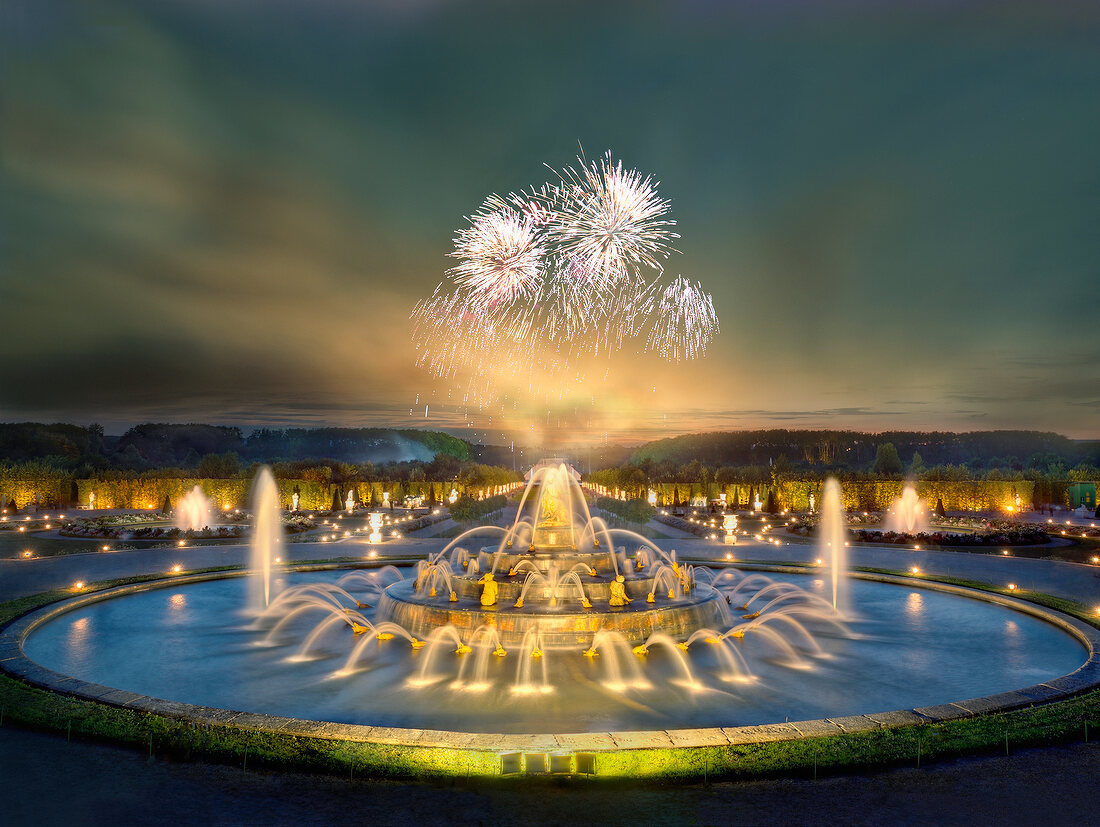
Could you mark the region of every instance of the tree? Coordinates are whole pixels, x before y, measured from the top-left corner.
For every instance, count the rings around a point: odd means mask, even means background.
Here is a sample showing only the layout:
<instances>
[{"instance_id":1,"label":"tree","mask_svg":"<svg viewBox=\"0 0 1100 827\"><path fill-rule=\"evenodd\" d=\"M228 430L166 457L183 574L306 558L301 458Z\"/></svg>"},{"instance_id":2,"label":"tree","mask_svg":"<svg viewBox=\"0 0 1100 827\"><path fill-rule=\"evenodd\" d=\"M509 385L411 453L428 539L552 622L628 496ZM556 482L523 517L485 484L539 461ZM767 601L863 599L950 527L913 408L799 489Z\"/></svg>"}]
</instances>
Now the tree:
<instances>
[{"instance_id":1,"label":"tree","mask_svg":"<svg viewBox=\"0 0 1100 827\"><path fill-rule=\"evenodd\" d=\"M944 505L941 496L937 501L935 509L935 513L941 518L946 516Z\"/></svg>"},{"instance_id":2,"label":"tree","mask_svg":"<svg viewBox=\"0 0 1100 827\"><path fill-rule=\"evenodd\" d=\"M774 492L772 489L769 489L764 511L771 514L775 514L778 510Z\"/></svg>"},{"instance_id":3,"label":"tree","mask_svg":"<svg viewBox=\"0 0 1100 827\"><path fill-rule=\"evenodd\" d=\"M904 469L902 462L893 443L887 442L879 445L873 467L873 472L877 474L893 475L902 473Z\"/></svg>"},{"instance_id":4,"label":"tree","mask_svg":"<svg viewBox=\"0 0 1100 827\"><path fill-rule=\"evenodd\" d=\"M199 477L221 479L233 478L239 473L241 466L239 454L231 451L223 454L207 454L202 457L196 472Z\"/></svg>"},{"instance_id":5,"label":"tree","mask_svg":"<svg viewBox=\"0 0 1100 827\"><path fill-rule=\"evenodd\" d=\"M911 473L915 475L920 473L924 468L924 462L922 456L918 451L914 451L909 469Z\"/></svg>"}]
</instances>

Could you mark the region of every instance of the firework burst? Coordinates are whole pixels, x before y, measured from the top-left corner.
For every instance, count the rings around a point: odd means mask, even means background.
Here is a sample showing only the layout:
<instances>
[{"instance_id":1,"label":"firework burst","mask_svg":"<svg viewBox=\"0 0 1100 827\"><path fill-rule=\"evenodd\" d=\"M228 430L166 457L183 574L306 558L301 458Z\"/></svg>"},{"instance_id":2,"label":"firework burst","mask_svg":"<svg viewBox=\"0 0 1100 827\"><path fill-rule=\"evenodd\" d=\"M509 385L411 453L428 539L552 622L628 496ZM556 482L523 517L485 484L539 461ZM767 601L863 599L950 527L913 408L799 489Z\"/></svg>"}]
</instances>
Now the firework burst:
<instances>
[{"instance_id":1,"label":"firework burst","mask_svg":"<svg viewBox=\"0 0 1100 827\"><path fill-rule=\"evenodd\" d=\"M663 270L661 262L673 249L672 244L679 236L670 229L676 222L664 218L671 204L658 196L655 180L634 170L624 170L621 162L614 163L609 152L601 161L582 166L581 172L569 166L561 174L561 184L544 189L542 196L547 203L548 233L551 244L565 254L584 262L589 272L599 274L606 280L615 281L641 277L642 269Z\"/></svg>"},{"instance_id":2,"label":"firework burst","mask_svg":"<svg viewBox=\"0 0 1100 827\"><path fill-rule=\"evenodd\" d=\"M470 226L457 231L451 256L460 260L450 271L455 283L491 304L529 298L537 292L543 278L543 258L546 252L533 220L500 203L498 199L489 199L478 214L470 218Z\"/></svg>"},{"instance_id":3,"label":"firework burst","mask_svg":"<svg viewBox=\"0 0 1100 827\"><path fill-rule=\"evenodd\" d=\"M490 196L455 234L450 288L439 285L430 297L417 303L411 315L418 365L438 377L465 385L454 396L479 405L499 405L502 385L515 392L561 392L565 382L584 382L583 359L608 356L636 340L638 352L651 352L674 362L698 357L719 329L710 295L682 276L664 286L662 262L675 251L669 202L658 195L656 180L615 162L608 153L600 160L555 172L557 180L527 193Z\"/></svg>"}]
</instances>

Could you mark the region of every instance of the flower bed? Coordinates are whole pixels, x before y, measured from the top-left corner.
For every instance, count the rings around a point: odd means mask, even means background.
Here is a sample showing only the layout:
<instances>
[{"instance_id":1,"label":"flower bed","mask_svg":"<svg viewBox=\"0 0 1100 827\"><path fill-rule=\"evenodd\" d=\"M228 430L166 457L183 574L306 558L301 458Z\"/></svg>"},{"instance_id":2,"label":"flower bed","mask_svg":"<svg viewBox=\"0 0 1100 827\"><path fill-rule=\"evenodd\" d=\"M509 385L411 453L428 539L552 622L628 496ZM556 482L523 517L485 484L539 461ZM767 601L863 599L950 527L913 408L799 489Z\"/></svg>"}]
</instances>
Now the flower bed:
<instances>
[{"instance_id":1,"label":"flower bed","mask_svg":"<svg viewBox=\"0 0 1100 827\"><path fill-rule=\"evenodd\" d=\"M1050 542L1050 537L1044 530L1026 528L1021 530L995 531L984 533L970 533L922 532L916 534L862 530L852 532L857 540L861 542L896 544L909 544L974 547L999 546L1042 545Z\"/></svg>"},{"instance_id":2,"label":"flower bed","mask_svg":"<svg viewBox=\"0 0 1100 827\"><path fill-rule=\"evenodd\" d=\"M144 523L149 519L140 515L121 515L74 521L66 524L58 531L61 536L77 538L142 540L146 541L171 540L240 539L248 534L249 526L243 521L248 515L236 515L235 525L219 525L197 530L182 530L173 526L154 526L146 525L130 529L137 521L132 519L120 521L119 516L141 518ZM297 534L316 528L316 524L304 516L295 515L282 519L286 533Z\"/></svg>"},{"instance_id":3,"label":"flower bed","mask_svg":"<svg viewBox=\"0 0 1100 827\"><path fill-rule=\"evenodd\" d=\"M678 530L690 533L703 538L708 538L715 534L722 534L723 530L720 525L711 525L707 522L695 521L671 514L658 513L653 519Z\"/></svg>"}]
</instances>

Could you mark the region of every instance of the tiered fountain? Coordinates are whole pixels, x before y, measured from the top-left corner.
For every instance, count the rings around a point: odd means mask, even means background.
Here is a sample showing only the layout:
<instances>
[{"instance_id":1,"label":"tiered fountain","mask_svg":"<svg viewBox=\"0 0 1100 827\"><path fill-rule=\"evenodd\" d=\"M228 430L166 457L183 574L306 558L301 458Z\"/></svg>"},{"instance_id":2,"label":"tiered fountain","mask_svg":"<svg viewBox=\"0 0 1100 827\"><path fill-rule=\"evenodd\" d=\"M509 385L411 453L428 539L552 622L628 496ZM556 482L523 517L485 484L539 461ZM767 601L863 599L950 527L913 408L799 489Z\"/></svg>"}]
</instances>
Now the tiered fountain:
<instances>
[{"instance_id":1,"label":"tiered fountain","mask_svg":"<svg viewBox=\"0 0 1100 827\"><path fill-rule=\"evenodd\" d=\"M655 633L684 638L700 628L717 626L725 621L728 607L718 589L706 582L697 582L692 566L681 567L674 557L637 533L607 527L601 519L591 517L573 470L560 462L544 462L535 468L511 528L476 529L460 537L439 555L419 566L414 579L389 585L379 600L376 619L395 621L417 637L429 637L435 629L448 625L465 632L484 626L494 629L503 647L516 645L535 632L543 646L588 648L599 631L614 631L631 643L642 643ZM500 535L496 543L471 554L462 546L469 538L487 533Z\"/></svg>"},{"instance_id":2,"label":"tiered fountain","mask_svg":"<svg viewBox=\"0 0 1100 827\"><path fill-rule=\"evenodd\" d=\"M410 578L394 567L345 575L337 582L293 586L272 598L256 623L268 645L286 645L292 628L302 636L291 661L302 662L330 654L335 630L350 627L356 640L334 677L349 677L383 654L376 644L399 637L414 651L428 647L407 679L410 687L428 686L446 677L443 653L474 654L475 667L457 666L456 688L487 687L492 683L489 661L515 652L522 660L510 679L513 692L550 691L552 685L576 680L558 668L551 681L547 660L603 657L601 686L616 691L652 686L640 663L654 645L673 668L656 671L694 689L705 688L699 677L708 671L725 683L750 681L755 673L737 644L751 631L770 663L802 668L822 652L815 636L824 629L832 637L845 635L842 618L828 601L792 584L729 567L718 570L679 563L675 556L636 532L612 528L590 513L575 470L555 459L535 466L511 527L482 526L463 533L434 556L417 564ZM698 666L688 651L697 643L710 645ZM269 568L254 562L256 574L267 582ZM303 618L323 615L303 626Z\"/></svg>"}]
</instances>

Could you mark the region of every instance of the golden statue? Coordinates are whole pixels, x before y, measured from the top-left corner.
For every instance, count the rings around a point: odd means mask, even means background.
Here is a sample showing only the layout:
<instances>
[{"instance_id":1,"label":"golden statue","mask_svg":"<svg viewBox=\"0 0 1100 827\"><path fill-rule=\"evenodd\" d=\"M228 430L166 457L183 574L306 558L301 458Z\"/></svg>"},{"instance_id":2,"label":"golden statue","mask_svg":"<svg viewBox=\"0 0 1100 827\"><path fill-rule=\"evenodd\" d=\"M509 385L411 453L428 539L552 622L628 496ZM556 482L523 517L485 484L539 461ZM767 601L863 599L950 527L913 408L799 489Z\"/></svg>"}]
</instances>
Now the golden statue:
<instances>
[{"instance_id":1,"label":"golden statue","mask_svg":"<svg viewBox=\"0 0 1100 827\"><path fill-rule=\"evenodd\" d=\"M480 599L481 606L490 606L495 605L499 588L499 584L495 582L493 574L490 572L484 575L478 582L483 583L484 587Z\"/></svg>"},{"instance_id":2,"label":"golden statue","mask_svg":"<svg viewBox=\"0 0 1100 827\"><path fill-rule=\"evenodd\" d=\"M610 593L609 604L612 606L623 606L630 602L630 598L627 597L624 584L625 580L624 575L618 575L614 581L610 583Z\"/></svg>"}]
</instances>

